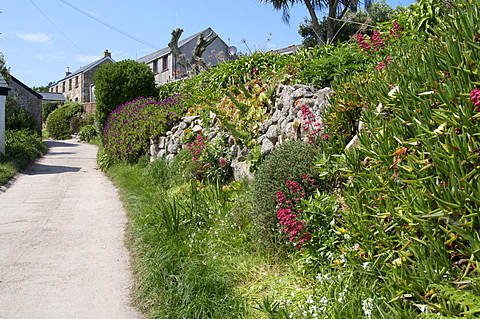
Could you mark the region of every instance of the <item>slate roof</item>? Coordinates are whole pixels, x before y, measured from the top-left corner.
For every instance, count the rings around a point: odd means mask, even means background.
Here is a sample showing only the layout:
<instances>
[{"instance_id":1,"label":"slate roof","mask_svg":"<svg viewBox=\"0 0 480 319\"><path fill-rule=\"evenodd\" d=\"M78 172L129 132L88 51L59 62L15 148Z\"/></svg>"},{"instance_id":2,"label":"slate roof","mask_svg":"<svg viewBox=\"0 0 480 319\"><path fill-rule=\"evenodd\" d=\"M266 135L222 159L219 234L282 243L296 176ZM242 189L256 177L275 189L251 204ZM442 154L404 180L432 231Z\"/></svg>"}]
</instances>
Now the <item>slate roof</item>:
<instances>
[{"instance_id":1,"label":"slate roof","mask_svg":"<svg viewBox=\"0 0 480 319\"><path fill-rule=\"evenodd\" d=\"M299 45L291 45L285 48L277 49L278 50L274 50L270 51L273 53L284 54L290 54L294 53L299 49L303 47L303 45L301 44Z\"/></svg>"},{"instance_id":2,"label":"slate roof","mask_svg":"<svg viewBox=\"0 0 480 319\"><path fill-rule=\"evenodd\" d=\"M150 62L154 60L162 57L170 53L171 49L167 46L167 47L140 58L136 60L137 62L146 63ZM201 34L207 35L209 32L213 32L213 31L210 27L189 37L183 40L179 41L178 46L180 48L186 44L194 39L195 39Z\"/></svg>"},{"instance_id":3,"label":"slate roof","mask_svg":"<svg viewBox=\"0 0 480 319\"><path fill-rule=\"evenodd\" d=\"M98 65L106 61L106 60L110 60L112 62L116 62L109 56L105 56L107 57L102 57L102 58L84 66L80 68L61 79L57 81L54 85L60 82L62 82L70 78L72 78L80 74L84 73Z\"/></svg>"},{"instance_id":4,"label":"slate roof","mask_svg":"<svg viewBox=\"0 0 480 319\"><path fill-rule=\"evenodd\" d=\"M42 100L47 101L58 101L62 102L65 101L65 97L62 93L46 92L36 92L43 96Z\"/></svg>"}]
</instances>

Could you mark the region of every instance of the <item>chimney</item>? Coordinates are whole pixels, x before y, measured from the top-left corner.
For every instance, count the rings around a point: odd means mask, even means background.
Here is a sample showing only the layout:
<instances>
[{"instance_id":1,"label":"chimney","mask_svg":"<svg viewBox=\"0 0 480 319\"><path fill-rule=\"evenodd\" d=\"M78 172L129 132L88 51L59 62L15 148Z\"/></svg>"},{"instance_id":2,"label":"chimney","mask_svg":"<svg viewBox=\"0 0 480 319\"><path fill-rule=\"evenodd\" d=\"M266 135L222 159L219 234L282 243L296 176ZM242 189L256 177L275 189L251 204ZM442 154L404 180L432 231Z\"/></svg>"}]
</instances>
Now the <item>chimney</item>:
<instances>
[{"instance_id":1,"label":"chimney","mask_svg":"<svg viewBox=\"0 0 480 319\"><path fill-rule=\"evenodd\" d=\"M71 73L69 70L69 67L67 67L67 69L65 73L65 77L69 76Z\"/></svg>"},{"instance_id":2,"label":"chimney","mask_svg":"<svg viewBox=\"0 0 480 319\"><path fill-rule=\"evenodd\" d=\"M111 57L111 53L107 50L104 51L102 57L103 55L103 58L107 57Z\"/></svg>"}]
</instances>

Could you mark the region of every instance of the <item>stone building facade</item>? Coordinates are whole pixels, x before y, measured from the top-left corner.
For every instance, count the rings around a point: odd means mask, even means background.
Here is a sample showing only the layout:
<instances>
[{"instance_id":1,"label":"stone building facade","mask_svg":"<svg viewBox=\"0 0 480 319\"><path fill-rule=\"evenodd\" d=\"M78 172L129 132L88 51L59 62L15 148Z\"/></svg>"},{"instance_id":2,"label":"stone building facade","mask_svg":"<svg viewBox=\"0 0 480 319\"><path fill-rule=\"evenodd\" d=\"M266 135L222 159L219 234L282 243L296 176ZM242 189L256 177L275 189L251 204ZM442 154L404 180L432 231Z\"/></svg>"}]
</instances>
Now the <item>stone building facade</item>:
<instances>
[{"instance_id":1,"label":"stone building facade","mask_svg":"<svg viewBox=\"0 0 480 319\"><path fill-rule=\"evenodd\" d=\"M166 47L162 49L136 60L138 62L147 64L155 74L155 81L157 85L162 85L171 82L183 79L187 76L187 70L176 61L169 47ZM218 36L206 49L202 56L202 58L207 66L214 66L221 62L222 62L231 58L229 53L232 49ZM195 46L200 35L206 37L211 33L215 34L211 28L206 29L183 40L178 43L179 50L188 62L192 57Z\"/></svg>"},{"instance_id":2,"label":"stone building facade","mask_svg":"<svg viewBox=\"0 0 480 319\"><path fill-rule=\"evenodd\" d=\"M10 96L16 97L18 103L18 107L22 108L28 111L30 115L34 118L38 129L41 133L42 125L42 95L36 92L27 86L19 80L13 76L10 76L9 85L10 90L8 94Z\"/></svg>"},{"instance_id":3,"label":"stone building facade","mask_svg":"<svg viewBox=\"0 0 480 319\"><path fill-rule=\"evenodd\" d=\"M81 103L83 106L85 111L92 112L95 110L95 100L93 80L94 74L100 67L106 63L111 63L116 62L112 59L110 51L106 50L102 55L102 58L82 67L71 73L68 68L65 77L55 83L49 87L49 92L54 93L62 93L64 96L66 101L72 101Z\"/></svg>"}]
</instances>

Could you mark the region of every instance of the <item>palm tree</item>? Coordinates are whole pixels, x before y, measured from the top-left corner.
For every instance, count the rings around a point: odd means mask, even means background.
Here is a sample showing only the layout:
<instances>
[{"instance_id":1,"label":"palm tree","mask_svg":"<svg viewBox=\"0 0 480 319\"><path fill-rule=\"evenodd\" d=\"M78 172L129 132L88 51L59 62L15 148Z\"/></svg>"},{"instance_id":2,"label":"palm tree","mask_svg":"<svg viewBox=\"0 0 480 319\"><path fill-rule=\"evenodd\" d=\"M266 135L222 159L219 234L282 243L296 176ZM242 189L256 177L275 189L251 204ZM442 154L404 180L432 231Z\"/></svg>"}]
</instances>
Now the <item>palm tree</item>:
<instances>
[{"instance_id":1,"label":"palm tree","mask_svg":"<svg viewBox=\"0 0 480 319\"><path fill-rule=\"evenodd\" d=\"M324 40L315 10L318 6L318 10L319 9L323 8L323 1L319 0L256 0L265 3L271 3L275 10L282 10L282 18L288 25L290 18L290 13L289 15L290 6L297 2L301 2L305 4L309 12L311 18L313 31L314 31L317 42L320 45L324 44Z\"/></svg>"},{"instance_id":2,"label":"palm tree","mask_svg":"<svg viewBox=\"0 0 480 319\"><path fill-rule=\"evenodd\" d=\"M274 9L283 11L283 20L288 24L290 16L289 13L290 6L296 3L303 3L307 8L311 17L312 27L318 44L321 45L325 43L325 39L323 38L320 25L316 13L316 9L328 9L327 26L327 42L331 42L336 32L338 21L336 20L342 19L347 11L350 10L355 12L358 8L359 0L256 0L265 3L270 3L273 5ZM365 6L367 9L371 1L371 0L364 0Z\"/></svg>"}]
</instances>

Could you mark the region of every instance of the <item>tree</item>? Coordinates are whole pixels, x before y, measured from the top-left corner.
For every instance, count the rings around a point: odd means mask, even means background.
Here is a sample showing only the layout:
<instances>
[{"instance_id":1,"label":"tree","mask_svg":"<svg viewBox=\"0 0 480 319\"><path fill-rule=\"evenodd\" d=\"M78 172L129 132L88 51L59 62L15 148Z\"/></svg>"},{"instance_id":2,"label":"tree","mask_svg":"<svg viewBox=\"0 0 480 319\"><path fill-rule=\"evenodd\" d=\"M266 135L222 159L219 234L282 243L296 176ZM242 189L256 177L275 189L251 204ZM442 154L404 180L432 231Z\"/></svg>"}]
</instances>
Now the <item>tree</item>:
<instances>
[{"instance_id":1,"label":"tree","mask_svg":"<svg viewBox=\"0 0 480 319\"><path fill-rule=\"evenodd\" d=\"M10 76L9 69L10 68L6 67L6 62L4 57L2 53L0 53L0 72L4 78L7 82L7 84L10 79Z\"/></svg>"},{"instance_id":2,"label":"tree","mask_svg":"<svg viewBox=\"0 0 480 319\"><path fill-rule=\"evenodd\" d=\"M55 84L55 82L51 82L53 81L49 82L46 86L35 87L34 85L32 88L32 90L39 92L49 92L49 87L54 84Z\"/></svg>"},{"instance_id":3,"label":"tree","mask_svg":"<svg viewBox=\"0 0 480 319\"><path fill-rule=\"evenodd\" d=\"M205 37L201 34L198 36L191 60L187 61L184 54L181 53L178 46L178 42L180 37L183 32L183 29L178 28L173 30L171 34L172 36L170 41L168 44L169 47L178 64L184 67L190 77L191 76L199 73L206 68L206 64L202 58L202 55L206 49L218 36L215 32L212 32Z\"/></svg>"},{"instance_id":4,"label":"tree","mask_svg":"<svg viewBox=\"0 0 480 319\"><path fill-rule=\"evenodd\" d=\"M331 42L340 25L338 20L341 20L349 10L353 12L357 11L359 0L256 0L265 3L270 3L273 5L274 9L283 11L283 20L288 23L289 19L289 7L295 3L303 3L307 8L311 18L311 28L315 36L317 44L320 45ZM324 37L319 20L316 14L316 10L321 10L322 8L328 12L326 23L326 37ZM369 7L371 0L364 0L365 9Z\"/></svg>"},{"instance_id":5,"label":"tree","mask_svg":"<svg viewBox=\"0 0 480 319\"><path fill-rule=\"evenodd\" d=\"M392 20L398 15L399 11L394 9L383 0L375 1L370 2L369 11L359 10L357 12L347 11L344 16L343 21L339 21L339 25L333 37L330 41L343 42L348 40L357 33L367 33L371 32L372 27L380 23ZM304 22L299 25L299 33L303 38L303 44L308 47L316 45L315 34L312 28L311 20L305 18ZM322 35L327 38L327 22L328 18L324 18L320 23Z\"/></svg>"},{"instance_id":6,"label":"tree","mask_svg":"<svg viewBox=\"0 0 480 319\"><path fill-rule=\"evenodd\" d=\"M96 118L99 130L102 130L108 117L109 113L119 106L125 103L133 100L139 97L157 96L154 74L150 67L145 64L130 60L124 60L119 62L105 64L94 74L94 79L96 102Z\"/></svg>"}]
</instances>

